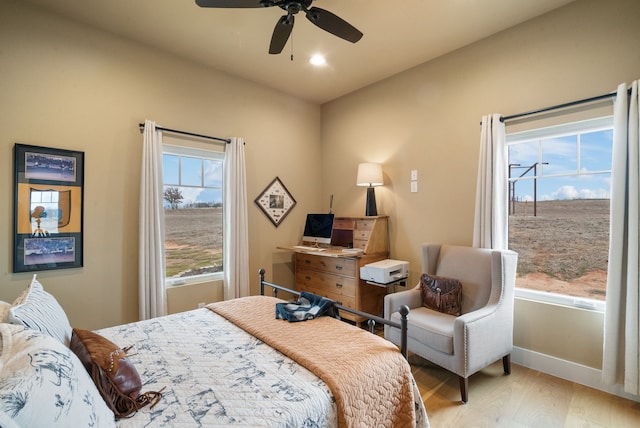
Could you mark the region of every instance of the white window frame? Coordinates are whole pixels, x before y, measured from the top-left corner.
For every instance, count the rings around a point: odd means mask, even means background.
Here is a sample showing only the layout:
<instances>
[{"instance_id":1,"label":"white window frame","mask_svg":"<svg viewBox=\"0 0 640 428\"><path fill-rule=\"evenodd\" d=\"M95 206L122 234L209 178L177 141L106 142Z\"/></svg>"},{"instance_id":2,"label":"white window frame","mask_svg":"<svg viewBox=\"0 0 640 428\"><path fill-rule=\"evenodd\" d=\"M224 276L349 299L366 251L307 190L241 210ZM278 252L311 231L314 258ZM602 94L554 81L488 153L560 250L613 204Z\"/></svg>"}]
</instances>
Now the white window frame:
<instances>
[{"instance_id":1,"label":"white window frame","mask_svg":"<svg viewBox=\"0 0 640 428\"><path fill-rule=\"evenodd\" d=\"M208 150L197 148L167 144L163 144L163 155L165 154L220 161L225 162L225 153L222 151ZM215 281L223 280L224 276L224 271L202 274L194 276L177 278L169 278L165 276L165 285L169 287ZM164 176L163 179L163 186L171 186L190 187L177 184L164 184ZM223 213L223 222L225 221ZM224 184L222 190L224 191Z\"/></svg>"},{"instance_id":2,"label":"white window frame","mask_svg":"<svg viewBox=\"0 0 640 428\"><path fill-rule=\"evenodd\" d=\"M514 144L529 142L554 137L558 137L583 133L594 132L613 128L613 116L607 116L598 118L530 130L506 134L506 140L507 146ZM601 300L566 295L516 287L515 290L515 297L535 301L601 312L605 311L606 302ZM538 177L545 178L573 175L577 174L555 174L553 175L544 175ZM610 173L611 169L607 171L589 171L587 174ZM578 144L578 175L580 170L580 147Z\"/></svg>"}]
</instances>

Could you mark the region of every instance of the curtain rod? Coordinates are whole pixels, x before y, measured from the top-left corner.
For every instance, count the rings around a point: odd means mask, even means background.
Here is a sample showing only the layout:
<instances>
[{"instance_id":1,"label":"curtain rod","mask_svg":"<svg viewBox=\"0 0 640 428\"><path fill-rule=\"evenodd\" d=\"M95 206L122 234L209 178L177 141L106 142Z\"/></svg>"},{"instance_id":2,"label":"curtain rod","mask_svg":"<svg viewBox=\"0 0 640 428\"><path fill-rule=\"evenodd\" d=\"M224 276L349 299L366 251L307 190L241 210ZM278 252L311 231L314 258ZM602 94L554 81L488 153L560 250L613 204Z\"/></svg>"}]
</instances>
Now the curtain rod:
<instances>
[{"instance_id":1,"label":"curtain rod","mask_svg":"<svg viewBox=\"0 0 640 428\"><path fill-rule=\"evenodd\" d=\"M499 119L503 122L514 119L526 116L542 113L549 111L556 110L577 105L593 102L604 99L613 97L617 95L616 92L613 92L592 97L574 101L561 104L553 106L543 108L531 111L507 116L503 116ZM631 93L631 89L629 88L627 92L629 96Z\"/></svg>"},{"instance_id":2,"label":"curtain rod","mask_svg":"<svg viewBox=\"0 0 640 428\"><path fill-rule=\"evenodd\" d=\"M194 133L183 131L157 126L156 127L157 130L186 135L195 137L220 141L224 142L228 144L231 143L231 140L222 138L209 136L201 134ZM144 123L139 123L140 132L142 133L145 127Z\"/></svg>"}]
</instances>

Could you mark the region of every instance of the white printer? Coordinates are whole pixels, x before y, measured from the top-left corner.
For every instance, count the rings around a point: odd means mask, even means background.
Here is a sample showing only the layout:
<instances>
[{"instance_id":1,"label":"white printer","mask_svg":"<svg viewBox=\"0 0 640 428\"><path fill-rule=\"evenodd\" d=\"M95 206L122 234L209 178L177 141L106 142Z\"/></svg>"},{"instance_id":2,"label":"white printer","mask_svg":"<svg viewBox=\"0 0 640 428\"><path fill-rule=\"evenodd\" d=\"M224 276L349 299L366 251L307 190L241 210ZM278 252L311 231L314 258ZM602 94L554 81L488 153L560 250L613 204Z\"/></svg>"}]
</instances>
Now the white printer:
<instances>
[{"instance_id":1,"label":"white printer","mask_svg":"<svg viewBox=\"0 0 640 428\"><path fill-rule=\"evenodd\" d=\"M360 278L364 280L382 284L386 284L406 278L409 276L409 263L405 261L394 260L390 259L386 259L365 265L360 268Z\"/></svg>"}]
</instances>

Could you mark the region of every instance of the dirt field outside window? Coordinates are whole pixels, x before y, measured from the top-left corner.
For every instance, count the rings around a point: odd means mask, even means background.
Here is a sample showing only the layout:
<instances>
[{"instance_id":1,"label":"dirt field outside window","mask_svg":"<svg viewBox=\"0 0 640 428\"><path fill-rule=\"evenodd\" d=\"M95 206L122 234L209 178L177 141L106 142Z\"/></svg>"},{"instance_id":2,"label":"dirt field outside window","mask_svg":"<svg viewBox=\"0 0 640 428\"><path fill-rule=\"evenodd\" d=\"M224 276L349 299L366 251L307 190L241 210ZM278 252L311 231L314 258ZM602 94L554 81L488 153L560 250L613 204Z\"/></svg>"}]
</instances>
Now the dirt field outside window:
<instances>
[{"instance_id":1,"label":"dirt field outside window","mask_svg":"<svg viewBox=\"0 0 640 428\"><path fill-rule=\"evenodd\" d=\"M165 209L165 257L167 277L182 277L222 271L223 239L222 208L189 208Z\"/></svg>"},{"instance_id":2,"label":"dirt field outside window","mask_svg":"<svg viewBox=\"0 0 640 428\"><path fill-rule=\"evenodd\" d=\"M570 200L537 201L536 216L533 215L533 202L516 202L515 213L509 216L509 248L519 253L518 271L516 283L517 287L564 294L571 296L605 300L608 259L610 204L609 199L578 199Z\"/></svg>"}]
</instances>

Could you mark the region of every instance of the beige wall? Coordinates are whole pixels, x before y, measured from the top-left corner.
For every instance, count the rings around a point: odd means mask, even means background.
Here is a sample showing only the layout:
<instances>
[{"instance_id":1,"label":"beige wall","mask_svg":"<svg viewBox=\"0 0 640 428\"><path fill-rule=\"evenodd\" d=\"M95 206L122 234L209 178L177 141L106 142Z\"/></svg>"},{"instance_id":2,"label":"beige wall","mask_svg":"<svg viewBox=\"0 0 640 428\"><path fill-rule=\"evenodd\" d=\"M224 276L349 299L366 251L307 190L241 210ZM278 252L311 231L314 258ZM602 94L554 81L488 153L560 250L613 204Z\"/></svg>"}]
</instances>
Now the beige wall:
<instances>
[{"instance_id":1,"label":"beige wall","mask_svg":"<svg viewBox=\"0 0 640 428\"><path fill-rule=\"evenodd\" d=\"M471 244L481 115L493 113L512 114L614 91L619 83L640 78L640 56L638 52L640 3L634 0L598 1L580 0L561 9L419 66L322 106L323 194L335 194L335 210L342 215L362 215L364 210L365 190L355 186L357 163L365 161L383 162L386 184L376 189L379 212L390 215L391 257L410 261L413 284L420 274L420 245L426 241ZM597 368L601 366L602 332L602 314L522 301L516 303L515 345ZM418 193L410 193L410 172L418 169Z\"/></svg>"},{"instance_id":2,"label":"beige wall","mask_svg":"<svg viewBox=\"0 0 640 428\"><path fill-rule=\"evenodd\" d=\"M251 285L254 293L258 290L258 269L265 266L268 278L279 280L272 263L288 282L286 255L274 254L274 247L299 239L306 212L320 208L320 164L311 160L320 158L320 107L188 62L12 1L1 1L0 7L0 211L0 299L11 302L29 283L31 274L12 274L12 153L14 142L84 151L86 160L84 219L84 268L43 272L37 274L40 280L65 308L73 325L84 328L96 328L137 320L137 274L138 188L142 138L137 124L149 118L163 126L222 137L239 136L245 138L248 181ZM278 175L299 203L277 230L252 201ZM199 302L220 297L219 283L207 286L183 287L172 290L169 296L169 309L173 311L195 308Z\"/></svg>"}]
</instances>

